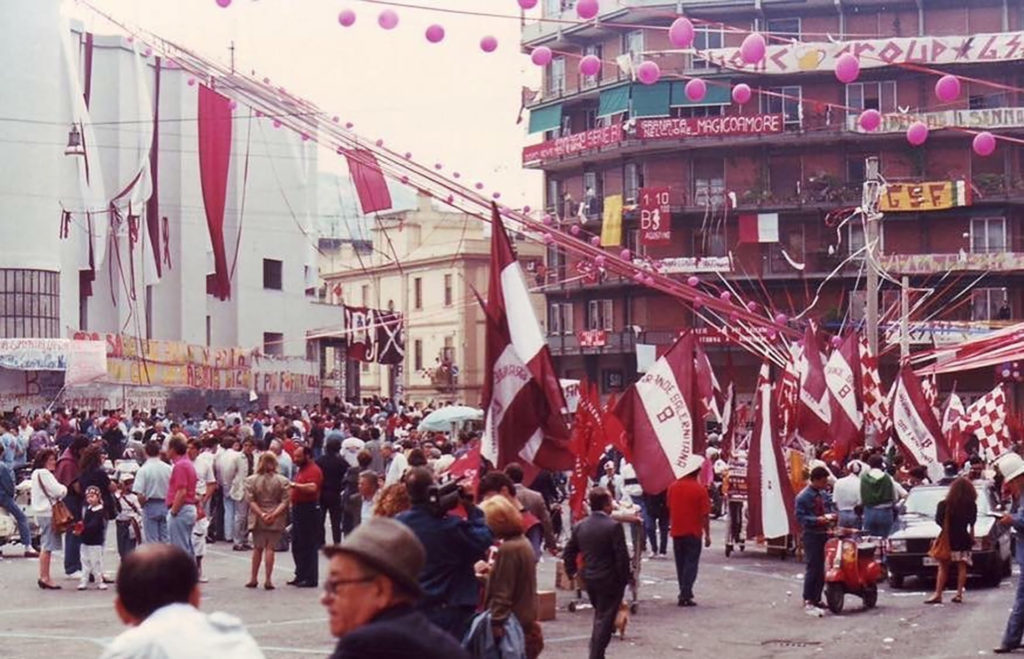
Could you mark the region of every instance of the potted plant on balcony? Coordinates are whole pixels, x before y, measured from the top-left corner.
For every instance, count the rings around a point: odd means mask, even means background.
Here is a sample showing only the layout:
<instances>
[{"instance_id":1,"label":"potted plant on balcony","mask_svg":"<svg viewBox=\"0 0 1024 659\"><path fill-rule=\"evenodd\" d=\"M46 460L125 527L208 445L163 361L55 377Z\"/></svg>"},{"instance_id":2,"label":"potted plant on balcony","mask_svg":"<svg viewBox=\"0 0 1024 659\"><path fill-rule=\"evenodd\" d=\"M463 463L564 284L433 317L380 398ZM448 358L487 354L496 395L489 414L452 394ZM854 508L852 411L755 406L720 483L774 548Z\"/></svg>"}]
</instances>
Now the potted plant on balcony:
<instances>
[{"instance_id":1,"label":"potted plant on balcony","mask_svg":"<svg viewBox=\"0 0 1024 659\"><path fill-rule=\"evenodd\" d=\"M983 195L990 195L1001 194L1007 191L1007 184L1006 177L1000 174L990 173L981 173L974 176L972 180L972 185Z\"/></svg>"}]
</instances>

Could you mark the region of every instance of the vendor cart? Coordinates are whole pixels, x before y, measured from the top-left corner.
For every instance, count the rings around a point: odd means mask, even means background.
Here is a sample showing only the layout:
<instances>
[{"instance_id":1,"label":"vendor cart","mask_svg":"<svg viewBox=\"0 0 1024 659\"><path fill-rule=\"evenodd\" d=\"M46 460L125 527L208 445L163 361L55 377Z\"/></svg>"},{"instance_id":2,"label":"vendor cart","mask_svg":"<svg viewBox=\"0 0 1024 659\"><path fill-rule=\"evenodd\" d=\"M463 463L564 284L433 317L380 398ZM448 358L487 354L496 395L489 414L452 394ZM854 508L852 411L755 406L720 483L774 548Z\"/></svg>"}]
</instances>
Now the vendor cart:
<instances>
[{"instance_id":1,"label":"vendor cart","mask_svg":"<svg viewBox=\"0 0 1024 659\"><path fill-rule=\"evenodd\" d=\"M745 465L730 465L728 472L723 477L723 487L727 510L727 518L725 548L726 557L730 556L738 545L740 551L745 551L746 508L747 500L747 469Z\"/></svg>"}]
</instances>

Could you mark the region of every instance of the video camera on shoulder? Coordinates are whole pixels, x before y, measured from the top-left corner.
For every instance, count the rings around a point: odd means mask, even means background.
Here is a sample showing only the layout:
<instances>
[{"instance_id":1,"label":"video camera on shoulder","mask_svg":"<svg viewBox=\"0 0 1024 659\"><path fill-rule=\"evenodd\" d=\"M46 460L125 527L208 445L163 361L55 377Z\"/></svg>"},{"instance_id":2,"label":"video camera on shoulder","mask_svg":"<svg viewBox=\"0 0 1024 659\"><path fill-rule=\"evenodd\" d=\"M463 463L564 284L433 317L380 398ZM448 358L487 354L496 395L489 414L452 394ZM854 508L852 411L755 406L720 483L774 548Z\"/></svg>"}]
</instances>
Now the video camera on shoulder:
<instances>
[{"instance_id":1,"label":"video camera on shoulder","mask_svg":"<svg viewBox=\"0 0 1024 659\"><path fill-rule=\"evenodd\" d=\"M432 513L438 517L443 517L449 512L456 507L463 498L463 494L461 484L465 477L464 476L457 478L450 478L442 482L432 485L429 490L429 496L427 504Z\"/></svg>"}]
</instances>

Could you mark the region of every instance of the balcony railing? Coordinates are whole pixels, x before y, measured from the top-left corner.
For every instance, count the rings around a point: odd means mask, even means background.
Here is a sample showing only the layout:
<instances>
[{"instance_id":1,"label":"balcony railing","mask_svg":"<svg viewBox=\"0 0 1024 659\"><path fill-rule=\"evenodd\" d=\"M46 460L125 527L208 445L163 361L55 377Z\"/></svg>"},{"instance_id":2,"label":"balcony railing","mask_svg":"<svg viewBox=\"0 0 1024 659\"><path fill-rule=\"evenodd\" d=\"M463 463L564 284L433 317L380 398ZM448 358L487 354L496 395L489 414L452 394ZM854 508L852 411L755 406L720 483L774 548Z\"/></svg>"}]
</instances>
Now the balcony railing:
<instances>
[{"instance_id":1,"label":"balcony railing","mask_svg":"<svg viewBox=\"0 0 1024 659\"><path fill-rule=\"evenodd\" d=\"M624 331L604 331L604 345L582 345L580 338L581 332L569 334L552 334L547 337L548 346L553 355L597 354L607 354L629 352L634 352L636 343L635 334L630 330Z\"/></svg>"}]
</instances>

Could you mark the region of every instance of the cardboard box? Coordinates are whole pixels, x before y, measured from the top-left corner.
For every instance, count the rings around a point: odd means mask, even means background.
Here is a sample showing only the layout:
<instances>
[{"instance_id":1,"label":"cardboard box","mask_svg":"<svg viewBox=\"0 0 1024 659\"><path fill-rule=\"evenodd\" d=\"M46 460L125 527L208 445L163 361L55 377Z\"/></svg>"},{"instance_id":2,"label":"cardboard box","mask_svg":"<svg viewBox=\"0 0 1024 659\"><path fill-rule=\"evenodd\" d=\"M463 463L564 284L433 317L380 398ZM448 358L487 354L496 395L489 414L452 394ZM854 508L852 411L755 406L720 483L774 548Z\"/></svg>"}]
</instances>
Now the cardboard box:
<instances>
[{"instance_id":1,"label":"cardboard box","mask_svg":"<svg viewBox=\"0 0 1024 659\"><path fill-rule=\"evenodd\" d=\"M554 620L556 616L556 593L553 591L537 591L537 599L538 621L547 621Z\"/></svg>"}]
</instances>

